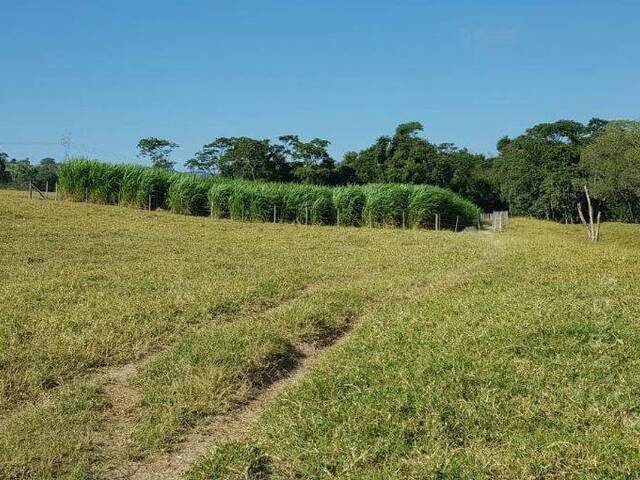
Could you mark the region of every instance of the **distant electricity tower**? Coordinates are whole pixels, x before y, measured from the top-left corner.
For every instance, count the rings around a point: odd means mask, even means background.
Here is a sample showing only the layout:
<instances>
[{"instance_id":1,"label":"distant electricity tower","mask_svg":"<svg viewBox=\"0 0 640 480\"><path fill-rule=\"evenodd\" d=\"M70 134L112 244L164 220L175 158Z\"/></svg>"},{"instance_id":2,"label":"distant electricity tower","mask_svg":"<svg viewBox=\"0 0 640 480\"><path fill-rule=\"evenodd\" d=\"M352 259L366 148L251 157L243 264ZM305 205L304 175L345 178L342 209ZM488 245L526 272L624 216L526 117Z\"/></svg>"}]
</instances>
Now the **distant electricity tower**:
<instances>
[{"instance_id":1,"label":"distant electricity tower","mask_svg":"<svg viewBox=\"0 0 640 480\"><path fill-rule=\"evenodd\" d=\"M60 143L64 148L64 160L67 161L69 160L70 156L71 143L71 139L70 135L66 135L64 136L63 136Z\"/></svg>"}]
</instances>

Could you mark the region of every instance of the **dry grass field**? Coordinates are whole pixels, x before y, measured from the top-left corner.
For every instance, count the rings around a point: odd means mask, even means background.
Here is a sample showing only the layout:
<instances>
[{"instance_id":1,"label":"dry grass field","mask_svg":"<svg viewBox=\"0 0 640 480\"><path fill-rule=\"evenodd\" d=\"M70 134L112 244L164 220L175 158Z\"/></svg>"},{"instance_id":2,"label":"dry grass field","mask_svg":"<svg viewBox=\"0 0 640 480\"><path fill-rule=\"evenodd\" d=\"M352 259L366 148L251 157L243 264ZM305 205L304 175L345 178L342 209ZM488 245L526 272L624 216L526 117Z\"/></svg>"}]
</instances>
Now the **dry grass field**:
<instances>
[{"instance_id":1,"label":"dry grass field","mask_svg":"<svg viewBox=\"0 0 640 480\"><path fill-rule=\"evenodd\" d=\"M236 222L106 206L27 199L24 193L0 191L0 478L252 478L593 478L632 477L640 472L640 228L635 225L603 224L601 243L592 245L579 227L516 218L503 234L470 231L461 233L391 229L345 228Z\"/></svg>"}]
</instances>

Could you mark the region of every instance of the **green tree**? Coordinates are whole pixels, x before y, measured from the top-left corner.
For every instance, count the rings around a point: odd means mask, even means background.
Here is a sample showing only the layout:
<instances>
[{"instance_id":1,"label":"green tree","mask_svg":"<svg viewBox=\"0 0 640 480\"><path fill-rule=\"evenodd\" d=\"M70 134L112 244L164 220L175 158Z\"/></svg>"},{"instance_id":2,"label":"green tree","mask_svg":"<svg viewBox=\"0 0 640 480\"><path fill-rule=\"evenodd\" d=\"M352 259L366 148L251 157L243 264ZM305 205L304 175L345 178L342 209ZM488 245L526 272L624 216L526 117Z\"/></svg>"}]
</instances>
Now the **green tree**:
<instances>
[{"instance_id":1,"label":"green tree","mask_svg":"<svg viewBox=\"0 0 640 480\"><path fill-rule=\"evenodd\" d=\"M640 122L634 121L613 121L598 130L593 140L584 150L581 157L581 165L584 169L591 194L594 198L600 202L600 207L605 210L609 219L636 222L640 221Z\"/></svg>"},{"instance_id":2,"label":"green tree","mask_svg":"<svg viewBox=\"0 0 640 480\"><path fill-rule=\"evenodd\" d=\"M6 184L10 182L11 178L10 174L7 169L7 165L9 158L7 154L3 152L0 152L0 184Z\"/></svg>"},{"instance_id":3,"label":"green tree","mask_svg":"<svg viewBox=\"0 0 640 480\"><path fill-rule=\"evenodd\" d=\"M39 164L35 168L34 180L37 187L44 190L48 184L49 190L53 189L58 180L58 165L53 158L48 157L42 159Z\"/></svg>"},{"instance_id":4,"label":"green tree","mask_svg":"<svg viewBox=\"0 0 640 480\"><path fill-rule=\"evenodd\" d=\"M148 137L140 140L137 145L138 151L138 157L148 160L151 164L154 167L170 171L174 168L175 162L170 161L170 155L173 150L179 147L179 145L168 140L154 137Z\"/></svg>"},{"instance_id":5,"label":"green tree","mask_svg":"<svg viewBox=\"0 0 640 480\"><path fill-rule=\"evenodd\" d=\"M344 157L343 164L352 168L355 174L356 182L362 184L380 182L386 181L384 173L386 166L389 146L391 139L387 136L381 136L376 140L375 144L359 152L347 152Z\"/></svg>"},{"instance_id":6,"label":"green tree","mask_svg":"<svg viewBox=\"0 0 640 480\"><path fill-rule=\"evenodd\" d=\"M409 122L398 126L391 140L387 154L387 160L385 168L385 179L390 182L413 183L427 183L442 186L446 186L450 177L447 163L443 162L437 147L426 140L417 136L417 133L423 130L422 124L418 122Z\"/></svg>"},{"instance_id":7,"label":"green tree","mask_svg":"<svg viewBox=\"0 0 640 480\"><path fill-rule=\"evenodd\" d=\"M488 159L479 154L474 154L465 149L454 148L440 155L445 155L450 173L450 178L446 187L475 203L486 211L506 209L506 205L500 196L499 186L495 169L495 159Z\"/></svg>"},{"instance_id":8,"label":"green tree","mask_svg":"<svg viewBox=\"0 0 640 480\"><path fill-rule=\"evenodd\" d=\"M393 136L380 136L375 144L359 152L347 152L342 165L351 169L356 183L387 182L396 182L420 184L430 184L448 188L472 200L485 209L504 208L504 203L500 197L495 173L494 162L481 155L475 155L450 143L435 145L417 135L424 129L420 122L410 122L398 125Z\"/></svg>"},{"instance_id":9,"label":"green tree","mask_svg":"<svg viewBox=\"0 0 640 480\"><path fill-rule=\"evenodd\" d=\"M28 188L29 182L35 182L36 178L35 177L37 170L30 162L29 159L20 160L12 159L6 164L6 168L11 177L10 181L13 188L23 189Z\"/></svg>"},{"instance_id":10,"label":"green tree","mask_svg":"<svg viewBox=\"0 0 640 480\"><path fill-rule=\"evenodd\" d=\"M330 142L319 138L315 138L308 142L304 142L296 135L285 135L278 138L282 146L283 152L287 155L292 175L292 180L302 183L326 185L330 185L335 181L334 170L336 166L335 162L331 157L327 150Z\"/></svg>"},{"instance_id":11,"label":"green tree","mask_svg":"<svg viewBox=\"0 0 640 480\"><path fill-rule=\"evenodd\" d=\"M524 134L512 139L506 137L499 140L497 146L499 153L496 163L502 199L506 200L512 212L517 215L527 215L554 220L572 221L576 218L575 207L580 194L582 171L579 164L582 150L592 141L595 133L602 129L606 122L600 119L593 119L586 125L570 120L560 120L555 122L538 124L528 129Z\"/></svg>"},{"instance_id":12,"label":"green tree","mask_svg":"<svg viewBox=\"0 0 640 480\"><path fill-rule=\"evenodd\" d=\"M267 139L259 140L246 137L219 137L212 142L203 146L202 150L196 153L194 157L185 163L189 169L203 174L254 180L264 180L279 181L288 180L290 175L290 167L286 161L286 153L284 147L280 145L274 145Z\"/></svg>"}]
</instances>

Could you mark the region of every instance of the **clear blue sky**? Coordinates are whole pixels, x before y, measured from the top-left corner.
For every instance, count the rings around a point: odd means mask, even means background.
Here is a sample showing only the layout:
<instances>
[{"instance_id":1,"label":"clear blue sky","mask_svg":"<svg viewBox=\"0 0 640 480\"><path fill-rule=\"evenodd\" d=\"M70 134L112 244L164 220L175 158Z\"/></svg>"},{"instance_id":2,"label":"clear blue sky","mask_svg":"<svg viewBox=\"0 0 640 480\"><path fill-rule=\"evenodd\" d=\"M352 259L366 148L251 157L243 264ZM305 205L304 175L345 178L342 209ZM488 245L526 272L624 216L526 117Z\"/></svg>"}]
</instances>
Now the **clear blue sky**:
<instances>
[{"instance_id":1,"label":"clear blue sky","mask_svg":"<svg viewBox=\"0 0 640 480\"><path fill-rule=\"evenodd\" d=\"M181 163L216 136L245 136L269 138L288 133L330 139L332 155L340 160L345 151L363 148L402 122L417 120L425 125L424 135L433 142L449 141L482 153L494 152L498 137L517 134L533 124L563 118L585 121L592 117L637 119L640 105L640 1L631 1L476 1L229 1L28 1L0 0L2 35L0 43L0 149L15 157L37 160L46 155L61 159L64 151L56 144L65 133L72 137L72 154L87 154L110 161L135 161L135 143L143 136L166 137L182 145L173 158Z\"/></svg>"}]
</instances>

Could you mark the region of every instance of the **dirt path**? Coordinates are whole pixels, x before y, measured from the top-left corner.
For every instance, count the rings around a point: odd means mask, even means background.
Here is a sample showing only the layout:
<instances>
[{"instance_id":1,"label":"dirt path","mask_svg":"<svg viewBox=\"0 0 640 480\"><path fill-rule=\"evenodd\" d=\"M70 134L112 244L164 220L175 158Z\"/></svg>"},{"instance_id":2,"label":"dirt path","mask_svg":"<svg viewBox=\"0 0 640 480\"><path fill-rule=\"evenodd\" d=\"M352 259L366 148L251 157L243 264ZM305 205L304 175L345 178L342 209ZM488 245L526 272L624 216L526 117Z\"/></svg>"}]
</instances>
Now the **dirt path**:
<instances>
[{"instance_id":1,"label":"dirt path","mask_svg":"<svg viewBox=\"0 0 640 480\"><path fill-rule=\"evenodd\" d=\"M121 455L126 449L129 434L133 429L135 407L140 395L128 381L133 377L140 362L110 369L103 374L105 389L112 405L113 415L116 419L97 446L105 451L100 455L106 462L105 479L164 480L181 478L197 458L207 453L217 445L246 438L259 413L266 409L269 403L286 388L297 383L320 357L349 336L343 335L330 345L315 347L306 344L296 345L299 356L298 362L281 378L275 380L260 390L255 397L226 413L212 417L209 421L189 430L184 439L169 450L135 462L128 461ZM488 258L480 258L475 261L429 281L430 292L449 288L466 280L474 270L487 265ZM425 294L425 285L421 284L390 291L383 297L376 299L369 307L389 301L397 301ZM494 255L503 254L500 242L492 235L488 242ZM278 309L285 307L290 300L273 307L257 310L263 316L267 316ZM310 294L314 288L304 287L301 295Z\"/></svg>"},{"instance_id":2,"label":"dirt path","mask_svg":"<svg viewBox=\"0 0 640 480\"><path fill-rule=\"evenodd\" d=\"M119 366L110 367L102 371L97 378L104 387L104 391L110 405L110 419L105 430L101 432L96 445L101 460L108 462L121 462L122 447L129 441L129 435L135 425L135 411L140 399L140 394L137 388L130 384L130 380L135 376L138 366L142 364L142 359Z\"/></svg>"},{"instance_id":3,"label":"dirt path","mask_svg":"<svg viewBox=\"0 0 640 480\"><path fill-rule=\"evenodd\" d=\"M107 473L108 478L117 479L150 480L166 480L180 478L188 469L198 457L206 453L219 444L242 439L247 435L258 414L265 409L270 401L286 388L297 383L317 358L320 351L311 346L304 344L296 347L300 354L300 360L296 365L286 376L275 381L263 389L254 398L225 414L214 417L210 422L188 433L184 441L177 445L171 450L142 461L124 465Z\"/></svg>"}]
</instances>

